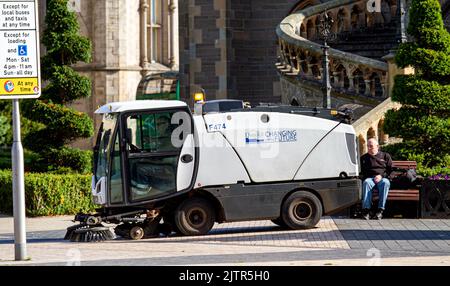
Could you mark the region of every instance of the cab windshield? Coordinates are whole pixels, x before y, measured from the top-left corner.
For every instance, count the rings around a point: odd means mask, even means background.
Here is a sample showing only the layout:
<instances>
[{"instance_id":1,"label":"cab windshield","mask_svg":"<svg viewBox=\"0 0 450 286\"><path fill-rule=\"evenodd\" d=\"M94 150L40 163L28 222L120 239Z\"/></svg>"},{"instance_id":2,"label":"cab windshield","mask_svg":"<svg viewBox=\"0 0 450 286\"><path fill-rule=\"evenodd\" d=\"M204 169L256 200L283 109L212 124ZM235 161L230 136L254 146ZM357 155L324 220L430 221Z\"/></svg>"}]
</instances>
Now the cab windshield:
<instances>
[{"instance_id":1,"label":"cab windshield","mask_svg":"<svg viewBox=\"0 0 450 286\"><path fill-rule=\"evenodd\" d=\"M94 149L94 171L96 182L102 177L107 177L108 167L107 163L108 161L108 152L111 141L112 133L114 132L114 128L116 123L116 118L117 118L115 114L104 114L103 120L98 134L97 139L96 145Z\"/></svg>"}]
</instances>

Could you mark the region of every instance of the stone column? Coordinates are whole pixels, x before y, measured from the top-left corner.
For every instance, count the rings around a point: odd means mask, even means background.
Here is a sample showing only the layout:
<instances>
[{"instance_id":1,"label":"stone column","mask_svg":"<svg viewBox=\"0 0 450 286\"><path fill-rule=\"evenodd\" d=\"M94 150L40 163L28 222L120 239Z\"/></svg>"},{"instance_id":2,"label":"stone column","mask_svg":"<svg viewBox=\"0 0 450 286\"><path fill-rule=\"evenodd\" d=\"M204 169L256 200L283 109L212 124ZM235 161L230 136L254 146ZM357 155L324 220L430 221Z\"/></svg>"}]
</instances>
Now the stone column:
<instances>
[{"instance_id":1,"label":"stone column","mask_svg":"<svg viewBox=\"0 0 450 286\"><path fill-rule=\"evenodd\" d=\"M298 63L296 55L292 55L290 56L291 60L291 65L290 72L292 73L296 73L297 71L297 67Z\"/></svg>"},{"instance_id":2,"label":"stone column","mask_svg":"<svg viewBox=\"0 0 450 286\"><path fill-rule=\"evenodd\" d=\"M287 48L287 52L285 54L287 63L287 67L285 68L290 68L288 69L292 70L291 52L289 45Z\"/></svg>"},{"instance_id":3,"label":"stone column","mask_svg":"<svg viewBox=\"0 0 450 286\"><path fill-rule=\"evenodd\" d=\"M281 52L283 64L283 68L286 69L289 67L289 62L288 53L286 52L286 48L283 44L280 48L281 48Z\"/></svg>"},{"instance_id":4,"label":"stone column","mask_svg":"<svg viewBox=\"0 0 450 286\"><path fill-rule=\"evenodd\" d=\"M178 57L178 31L177 33L178 25L178 0L170 0L169 7L170 26L169 33L169 44L170 48L169 65L172 70L177 70L179 62Z\"/></svg>"},{"instance_id":5,"label":"stone column","mask_svg":"<svg viewBox=\"0 0 450 286\"><path fill-rule=\"evenodd\" d=\"M301 61L302 61L300 57L300 52L298 49L297 52L295 56L296 58L296 68L298 73L300 73L301 69Z\"/></svg>"},{"instance_id":6,"label":"stone column","mask_svg":"<svg viewBox=\"0 0 450 286\"><path fill-rule=\"evenodd\" d=\"M353 75L349 75L348 77L349 81L349 86L348 91L352 91L351 92L355 91L354 84L354 79Z\"/></svg>"},{"instance_id":7,"label":"stone column","mask_svg":"<svg viewBox=\"0 0 450 286\"><path fill-rule=\"evenodd\" d=\"M370 87L371 81L370 79L364 79L365 85L365 90L364 95L369 96L371 96L371 91Z\"/></svg>"},{"instance_id":8,"label":"stone column","mask_svg":"<svg viewBox=\"0 0 450 286\"><path fill-rule=\"evenodd\" d=\"M299 71L298 76L304 76L305 74L305 72L303 70L302 63L307 62L304 60L299 59L298 61Z\"/></svg>"},{"instance_id":9,"label":"stone column","mask_svg":"<svg viewBox=\"0 0 450 286\"><path fill-rule=\"evenodd\" d=\"M147 0L140 0L140 52L141 66L143 69L143 73L145 73L147 68L148 68L149 63L148 56L147 41L148 43L147 25L148 19L147 20L148 10L149 6Z\"/></svg>"},{"instance_id":10,"label":"stone column","mask_svg":"<svg viewBox=\"0 0 450 286\"><path fill-rule=\"evenodd\" d=\"M383 83L381 84L382 88L382 97L385 98L387 97L387 92L386 88L387 90L387 84L385 83Z\"/></svg>"},{"instance_id":11,"label":"stone column","mask_svg":"<svg viewBox=\"0 0 450 286\"><path fill-rule=\"evenodd\" d=\"M281 40L280 39L278 47L279 49L280 59L280 63L282 67L282 68L286 68L287 64L285 56L283 44Z\"/></svg>"},{"instance_id":12,"label":"stone column","mask_svg":"<svg viewBox=\"0 0 450 286\"><path fill-rule=\"evenodd\" d=\"M333 85L336 87L340 87L339 80L339 72L335 71L333 73Z\"/></svg>"},{"instance_id":13,"label":"stone column","mask_svg":"<svg viewBox=\"0 0 450 286\"><path fill-rule=\"evenodd\" d=\"M313 79L314 79L314 76L312 72L312 67L313 69L314 64L309 63L307 64L308 68L307 72L306 74L308 78Z\"/></svg>"}]
</instances>

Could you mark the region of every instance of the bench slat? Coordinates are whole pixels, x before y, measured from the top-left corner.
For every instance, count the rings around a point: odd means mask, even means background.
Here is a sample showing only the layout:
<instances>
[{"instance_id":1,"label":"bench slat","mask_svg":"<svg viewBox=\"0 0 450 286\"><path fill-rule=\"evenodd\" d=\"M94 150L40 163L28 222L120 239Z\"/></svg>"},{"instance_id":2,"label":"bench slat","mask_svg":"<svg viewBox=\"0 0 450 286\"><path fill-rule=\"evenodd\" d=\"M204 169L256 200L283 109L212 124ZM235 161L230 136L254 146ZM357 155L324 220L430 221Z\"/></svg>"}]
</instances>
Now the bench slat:
<instances>
[{"instance_id":1,"label":"bench slat","mask_svg":"<svg viewBox=\"0 0 450 286\"><path fill-rule=\"evenodd\" d=\"M391 190L390 189L389 194L419 194L420 191L418 190Z\"/></svg>"},{"instance_id":2,"label":"bench slat","mask_svg":"<svg viewBox=\"0 0 450 286\"><path fill-rule=\"evenodd\" d=\"M388 195L395 194L419 194L420 192L419 190L415 189L409 189L407 190L389 190L389 191ZM373 194L377 194L377 196L379 192L376 190L374 190Z\"/></svg>"},{"instance_id":3,"label":"bench slat","mask_svg":"<svg viewBox=\"0 0 450 286\"><path fill-rule=\"evenodd\" d=\"M409 189L405 190L391 190L389 191L387 200L394 200L415 201L419 201L420 199L420 191L416 189ZM379 198L379 194L377 190L374 190L373 196L373 200L378 200Z\"/></svg>"},{"instance_id":4,"label":"bench slat","mask_svg":"<svg viewBox=\"0 0 450 286\"><path fill-rule=\"evenodd\" d=\"M418 197L392 197L394 198L390 198L389 200L394 201L420 201L420 198Z\"/></svg>"},{"instance_id":5,"label":"bench slat","mask_svg":"<svg viewBox=\"0 0 450 286\"><path fill-rule=\"evenodd\" d=\"M417 162L413 161L392 161L392 166L398 168L408 169L411 168L416 169L417 167Z\"/></svg>"},{"instance_id":6,"label":"bench slat","mask_svg":"<svg viewBox=\"0 0 450 286\"><path fill-rule=\"evenodd\" d=\"M420 201L420 198L415 196L413 197L403 196L405 197L388 197L387 201ZM373 201L374 199L375 201L379 199L378 197L373 197Z\"/></svg>"},{"instance_id":7,"label":"bench slat","mask_svg":"<svg viewBox=\"0 0 450 286\"><path fill-rule=\"evenodd\" d=\"M398 197L420 197L416 194L388 194L388 200L389 198ZM376 198L380 197L378 196L380 195L374 195L371 197Z\"/></svg>"}]
</instances>

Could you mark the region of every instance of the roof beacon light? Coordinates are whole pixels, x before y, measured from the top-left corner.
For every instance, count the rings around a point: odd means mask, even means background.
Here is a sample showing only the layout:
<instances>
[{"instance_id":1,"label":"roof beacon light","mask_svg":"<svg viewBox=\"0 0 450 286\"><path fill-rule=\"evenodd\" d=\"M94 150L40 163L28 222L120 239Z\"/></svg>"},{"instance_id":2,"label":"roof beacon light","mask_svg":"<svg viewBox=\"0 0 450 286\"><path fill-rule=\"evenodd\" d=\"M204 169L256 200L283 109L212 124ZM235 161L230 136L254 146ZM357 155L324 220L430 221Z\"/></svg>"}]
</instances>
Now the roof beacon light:
<instances>
[{"instance_id":1,"label":"roof beacon light","mask_svg":"<svg viewBox=\"0 0 450 286\"><path fill-rule=\"evenodd\" d=\"M204 100L204 94L202 92L198 92L194 94L194 101L197 102L203 102Z\"/></svg>"}]
</instances>

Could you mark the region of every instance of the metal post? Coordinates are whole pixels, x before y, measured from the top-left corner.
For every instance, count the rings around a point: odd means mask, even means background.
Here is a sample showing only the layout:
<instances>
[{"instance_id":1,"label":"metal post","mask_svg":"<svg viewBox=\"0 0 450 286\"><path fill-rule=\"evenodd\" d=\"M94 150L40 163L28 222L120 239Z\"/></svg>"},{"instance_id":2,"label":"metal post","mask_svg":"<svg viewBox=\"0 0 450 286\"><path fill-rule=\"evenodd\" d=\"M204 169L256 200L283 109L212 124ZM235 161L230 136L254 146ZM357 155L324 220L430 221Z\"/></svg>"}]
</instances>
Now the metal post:
<instances>
[{"instance_id":1,"label":"metal post","mask_svg":"<svg viewBox=\"0 0 450 286\"><path fill-rule=\"evenodd\" d=\"M15 245L15 260L25 260L27 256L26 245L25 215L25 199L24 176L24 160L22 142L21 144L19 99L12 99L13 107L12 115L13 123L13 131L12 160L13 188L13 203L14 223Z\"/></svg>"},{"instance_id":2,"label":"metal post","mask_svg":"<svg viewBox=\"0 0 450 286\"><path fill-rule=\"evenodd\" d=\"M406 30L406 7L405 0L397 0L397 5L396 16L399 22L397 24L396 39L397 43L404 43L407 41Z\"/></svg>"},{"instance_id":3,"label":"metal post","mask_svg":"<svg viewBox=\"0 0 450 286\"><path fill-rule=\"evenodd\" d=\"M322 75L323 81L323 85L322 89L323 95L323 107L329 109L331 108L331 96L330 98L331 85L329 75L329 68L328 49L329 47L325 40L324 46L322 46L323 54L323 77Z\"/></svg>"},{"instance_id":4,"label":"metal post","mask_svg":"<svg viewBox=\"0 0 450 286\"><path fill-rule=\"evenodd\" d=\"M319 31L321 36L324 41L324 45L322 46L323 54L323 73L322 78L323 84L322 88L323 96L323 108L330 109L331 107L331 97L330 95L331 91L331 87L329 71L329 66L328 51L329 47L327 44L327 40L333 40L336 36L336 34L332 32L333 19L328 14L326 10L320 17Z\"/></svg>"}]
</instances>

